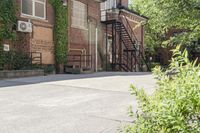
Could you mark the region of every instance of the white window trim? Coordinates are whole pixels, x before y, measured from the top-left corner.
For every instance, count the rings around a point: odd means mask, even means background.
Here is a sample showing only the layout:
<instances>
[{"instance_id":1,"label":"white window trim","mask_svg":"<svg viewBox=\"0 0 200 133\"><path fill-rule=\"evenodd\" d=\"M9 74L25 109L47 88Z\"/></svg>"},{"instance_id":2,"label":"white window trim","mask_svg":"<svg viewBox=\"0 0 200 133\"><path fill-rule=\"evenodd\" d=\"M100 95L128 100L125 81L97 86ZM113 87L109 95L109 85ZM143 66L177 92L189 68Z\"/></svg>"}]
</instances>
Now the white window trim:
<instances>
[{"instance_id":1,"label":"white window trim","mask_svg":"<svg viewBox=\"0 0 200 133\"><path fill-rule=\"evenodd\" d=\"M38 0L32 0L32 5L33 3L32 9L33 7L32 11L32 15L29 15L22 12L22 0L21 1L21 16L24 17L32 18L46 20L46 0L43 1L45 2L42 2ZM41 17L35 16L35 2L42 4L44 4L44 17Z\"/></svg>"}]
</instances>

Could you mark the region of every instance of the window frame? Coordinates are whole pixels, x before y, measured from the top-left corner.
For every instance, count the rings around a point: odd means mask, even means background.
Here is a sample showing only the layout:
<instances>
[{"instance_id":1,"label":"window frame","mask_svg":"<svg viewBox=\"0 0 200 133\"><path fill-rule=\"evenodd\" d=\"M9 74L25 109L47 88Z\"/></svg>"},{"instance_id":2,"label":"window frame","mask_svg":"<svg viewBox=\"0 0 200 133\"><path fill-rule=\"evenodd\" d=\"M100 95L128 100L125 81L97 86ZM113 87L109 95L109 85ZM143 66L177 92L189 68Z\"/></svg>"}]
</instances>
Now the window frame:
<instances>
[{"instance_id":1,"label":"window frame","mask_svg":"<svg viewBox=\"0 0 200 133\"><path fill-rule=\"evenodd\" d=\"M47 2L46 4L47 0L44 0L44 2L42 2L39 0L31 0L32 2L32 15L27 14L23 13L22 8L23 0L21 0L21 16L34 18L39 19L46 20L47 16L46 11L47 13L46 9L47 11ZM35 15L36 14L35 11L35 4L36 2L44 5L44 17L40 17Z\"/></svg>"}]
</instances>

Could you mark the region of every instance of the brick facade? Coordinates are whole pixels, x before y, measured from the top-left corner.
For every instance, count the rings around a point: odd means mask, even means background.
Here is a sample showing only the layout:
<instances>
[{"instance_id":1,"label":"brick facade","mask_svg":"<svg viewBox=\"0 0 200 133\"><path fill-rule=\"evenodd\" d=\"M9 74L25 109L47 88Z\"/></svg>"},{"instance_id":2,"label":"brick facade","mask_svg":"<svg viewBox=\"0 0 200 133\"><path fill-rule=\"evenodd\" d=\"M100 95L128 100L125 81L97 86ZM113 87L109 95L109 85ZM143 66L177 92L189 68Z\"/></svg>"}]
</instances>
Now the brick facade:
<instances>
[{"instance_id":1,"label":"brick facade","mask_svg":"<svg viewBox=\"0 0 200 133\"><path fill-rule=\"evenodd\" d=\"M95 56L95 52L96 28L98 29L98 68L102 68L102 60L99 52L105 53L105 25L101 23L101 19L100 4L94 0L77 0L83 3L87 6L87 28L83 29L72 26L72 0L68 0L68 14L69 12L68 19L69 23L68 32L68 54L83 54ZM47 0L46 8L46 19L44 20L31 17L23 16L20 9L18 13L18 19L24 21L30 21L33 25L33 33L27 33L17 32L17 41L12 44L12 47L19 50L30 52L42 52L42 64L55 64L54 37L53 38L54 30L54 25L55 17L53 7L49 4ZM144 26L138 25L138 22L143 18L135 14L131 13L129 14L133 16L130 20L130 24L134 29L137 38L141 43L144 48ZM128 6L128 0L122 0L122 5ZM21 7L21 0L17 0L18 7ZM93 58L92 63L94 68L95 62L95 58Z\"/></svg>"},{"instance_id":2,"label":"brick facade","mask_svg":"<svg viewBox=\"0 0 200 133\"><path fill-rule=\"evenodd\" d=\"M26 33L18 32L17 35L17 40L13 45L13 46L15 49L24 51L29 52L38 52L42 53L42 63L45 64L53 64L55 63L54 54L54 46L53 37L54 19L54 11L52 5L47 2L46 7L46 18L45 20L39 19L37 19L33 17L29 17L21 14L21 8L18 12L18 20L27 21L29 21L30 20L33 25L33 29L32 33ZM21 0L17 0L17 3L18 7L21 7Z\"/></svg>"}]
</instances>

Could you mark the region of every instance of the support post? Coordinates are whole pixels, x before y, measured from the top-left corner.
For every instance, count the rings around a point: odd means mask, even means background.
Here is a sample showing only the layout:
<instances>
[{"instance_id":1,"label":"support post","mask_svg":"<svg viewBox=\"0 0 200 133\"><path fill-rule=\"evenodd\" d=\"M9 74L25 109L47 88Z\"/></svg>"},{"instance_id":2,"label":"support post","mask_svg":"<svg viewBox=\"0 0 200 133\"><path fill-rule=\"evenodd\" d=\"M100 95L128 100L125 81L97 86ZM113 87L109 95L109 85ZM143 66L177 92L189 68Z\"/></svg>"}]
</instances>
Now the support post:
<instances>
[{"instance_id":1,"label":"support post","mask_svg":"<svg viewBox=\"0 0 200 133\"><path fill-rule=\"evenodd\" d=\"M108 71L107 68L107 64L108 62L107 63L108 59L108 35L107 30L108 28L106 23L106 71Z\"/></svg>"},{"instance_id":2,"label":"support post","mask_svg":"<svg viewBox=\"0 0 200 133\"><path fill-rule=\"evenodd\" d=\"M131 73L133 70L133 51L131 51Z\"/></svg>"},{"instance_id":3,"label":"support post","mask_svg":"<svg viewBox=\"0 0 200 133\"><path fill-rule=\"evenodd\" d=\"M121 23L120 26L120 30L119 43L119 68L121 72L122 70L122 36L121 27Z\"/></svg>"},{"instance_id":4,"label":"support post","mask_svg":"<svg viewBox=\"0 0 200 133\"><path fill-rule=\"evenodd\" d=\"M114 69L114 25L112 23L112 72Z\"/></svg>"},{"instance_id":5,"label":"support post","mask_svg":"<svg viewBox=\"0 0 200 133\"><path fill-rule=\"evenodd\" d=\"M89 55L93 56L92 55L92 47L91 44L92 46L91 39L91 32L92 28L91 27L91 23L89 23ZM91 66L91 69L93 69L92 66L93 61L91 60L89 65Z\"/></svg>"},{"instance_id":6,"label":"support post","mask_svg":"<svg viewBox=\"0 0 200 133\"><path fill-rule=\"evenodd\" d=\"M115 24L115 28L114 26L115 29L115 33L114 38L115 36L114 41L115 39L114 43L114 47L115 59L114 57L115 66L114 67L116 68L114 68L116 72L117 57L118 53L117 55L117 43L116 45L117 41L117 35L116 26L116 22Z\"/></svg>"}]
</instances>

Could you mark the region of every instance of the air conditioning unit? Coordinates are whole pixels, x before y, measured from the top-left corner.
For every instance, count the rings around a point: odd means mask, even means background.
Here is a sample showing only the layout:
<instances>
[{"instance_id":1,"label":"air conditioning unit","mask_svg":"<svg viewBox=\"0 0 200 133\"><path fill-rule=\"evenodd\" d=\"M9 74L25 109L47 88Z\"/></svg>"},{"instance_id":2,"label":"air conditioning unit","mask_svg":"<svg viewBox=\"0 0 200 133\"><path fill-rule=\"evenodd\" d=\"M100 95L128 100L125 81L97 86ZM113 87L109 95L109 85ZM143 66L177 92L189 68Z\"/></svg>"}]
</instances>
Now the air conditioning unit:
<instances>
[{"instance_id":1,"label":"air conditioning unit","mask_svg":"<svg viewBox=\"0 0 200 133\"><path fill-rule=\"evenodd\" d=\"M21 32L30 32L28 33L32 32L32 23L30 22L22 21L18 21L18 26L17 30Z\"/></svg>"}]
</instances>

